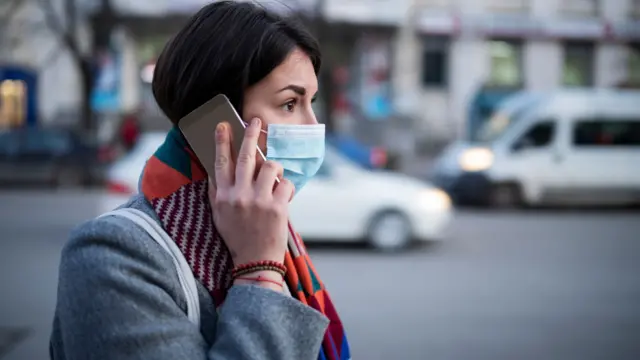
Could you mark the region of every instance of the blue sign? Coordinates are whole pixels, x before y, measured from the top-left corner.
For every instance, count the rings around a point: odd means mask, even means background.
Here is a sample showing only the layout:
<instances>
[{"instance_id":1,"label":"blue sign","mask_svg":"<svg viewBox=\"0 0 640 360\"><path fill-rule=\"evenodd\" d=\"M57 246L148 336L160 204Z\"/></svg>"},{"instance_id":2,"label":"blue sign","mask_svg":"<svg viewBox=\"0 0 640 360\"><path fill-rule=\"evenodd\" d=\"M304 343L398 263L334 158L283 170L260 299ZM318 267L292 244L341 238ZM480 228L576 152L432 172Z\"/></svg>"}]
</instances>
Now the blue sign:
<instances>
[{"instance_id":1,"label":"blue sign","mask_svg":"<svg viewBox=\"0 0 640 360\"><path fill-rule=\"evenodd\" d=\"M94 111L103 112L116 112L120 110L121 106L121 93L120 89L121 85L121 57L114 51L106 51L98 56L97 63L97 75L92 94L91 104Z\"/></svg>"}]
</instances>

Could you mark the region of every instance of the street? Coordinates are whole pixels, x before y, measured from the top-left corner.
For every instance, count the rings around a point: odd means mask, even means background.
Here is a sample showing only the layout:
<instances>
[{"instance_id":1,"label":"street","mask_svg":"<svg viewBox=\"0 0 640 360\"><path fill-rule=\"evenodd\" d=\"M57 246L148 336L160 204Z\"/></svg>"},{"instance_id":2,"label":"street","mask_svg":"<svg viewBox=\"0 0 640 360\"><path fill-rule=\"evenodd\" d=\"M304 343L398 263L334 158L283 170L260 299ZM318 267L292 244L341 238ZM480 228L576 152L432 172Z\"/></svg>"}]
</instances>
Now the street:
<instances>
[{"instance_id":1,"label":"street","mask_svg":"<svg viewBox=\"0 0 640 360\"><path fill-rule=\"evenodd\" d=\"M401 255L379 255L365 249L325 247L310 249L316 266L328 287L346 325L355 360L413 359L440 360L543 360L640 359L640 217L638 213L619 211L484 213L478 210L460 211L452 225L448 242L436 246L416 249ZM5 193L0 195L0 286L3 290L0 306L0 358L10 360L47 359L47 344L55 301L58 255L72 225L106 210L102 195L95 193ZM17 342L3 358L3 346Z\"/></svg>"}]
</instances>

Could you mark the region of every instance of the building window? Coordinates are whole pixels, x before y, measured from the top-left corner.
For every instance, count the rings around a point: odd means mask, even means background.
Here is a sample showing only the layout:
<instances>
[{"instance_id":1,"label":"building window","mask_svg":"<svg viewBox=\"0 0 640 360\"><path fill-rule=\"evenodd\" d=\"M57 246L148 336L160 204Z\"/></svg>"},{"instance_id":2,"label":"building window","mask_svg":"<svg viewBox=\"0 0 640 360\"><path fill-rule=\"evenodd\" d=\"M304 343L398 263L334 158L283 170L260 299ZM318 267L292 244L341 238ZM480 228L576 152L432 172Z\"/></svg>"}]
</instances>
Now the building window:
<instances>
[{"instance_id":1,"label":"building window","mask_svg":"<svg viewBox=\"0 0 640 360\"><path fill-rule=\"evenodd\" d=\"M598 16L599 12L599 0L565 0L560 2L560 9L562 14L567 16L590 17L594 17Z\"/></svg>"},{"instance_id":2,"label":"building window","mask_svg":"<svg viewBox=\"0 0 640 360\"><path fill-rule=\"evenodd\" d=\"M573 86L577 87L586 86L592 86L593 84L595 48L593 43L566 43L564 47L564 58L563 81L563 86Z\"/></svg>"},{"instance_id":3,"label":"building window","mask_svg":"<svg viewBox=\"0 0 640 360\"><path fill-rule=\"evenodd\" d=\"M488 4L488 8L492 11L499 12L508 12L525 13L529 11L530 5L530 0L489 0Z\"/></svg>"},{"instance_id":4,"label":"building window","mask_svg":"<svg viewBox=\"0 0 640 360\"><path fill-rule=\"evenodd\" d=\"M442 87L448 85L448 70L449 48L449 43L448 39L440 37L430 37L424 40L422 59L422 84L426 87Z\"/></svg>"},{"instance_id":5,"label":"building window","mask_svg":"<svg viewBox=\"0 0 640 360\"><path fill-rule=\"evenodd\" d=\"M618 120L620 119L583 119L574 124L573 131L573 146L578 147L640 147L640 119Z\"/></svg>"},{"instance_id":6,"label":"building window","mask_svg":"<svg viewBox=\"0 0 640 360\"><path fill-rule=\"evenodd\" d=\"M522 84L522 46L519 42L498 40L493 40L488 43L490 56L490 73L489 84L495 86L518 86Z\"/></svg>"}]
</instances>

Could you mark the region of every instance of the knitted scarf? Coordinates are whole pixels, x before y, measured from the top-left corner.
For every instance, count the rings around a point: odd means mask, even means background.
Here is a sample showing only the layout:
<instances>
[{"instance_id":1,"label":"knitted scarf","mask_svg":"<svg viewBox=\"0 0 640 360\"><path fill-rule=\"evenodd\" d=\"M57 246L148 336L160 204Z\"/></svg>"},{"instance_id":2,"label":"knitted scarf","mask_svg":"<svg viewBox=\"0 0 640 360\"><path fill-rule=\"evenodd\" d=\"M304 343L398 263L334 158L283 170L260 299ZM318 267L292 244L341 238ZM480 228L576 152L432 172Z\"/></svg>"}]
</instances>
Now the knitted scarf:
<instances>
[{"instance_id":1,"label":"knitted scarf","mask_svg":"<svg viewBox=\"0 0 640 360\"><path fill-rule=\"evenodd\" d=\"M232 283L231 272L233 265L229 250L216 230L207 193L208 186L207 175L178 128L172 128L164 142L146 164L141 181L141 191L153 207L165 230L176 243L184 255L195 277L210 292L216 307L221 306ZM318 276L301 239L289 223L289 249L285 256L286 276L286 284L293 297L324 314L331 321L325 335L318 359L323 360L350 360L349 347L341 321L323 284Z\"/></svg>"}]
</instances>

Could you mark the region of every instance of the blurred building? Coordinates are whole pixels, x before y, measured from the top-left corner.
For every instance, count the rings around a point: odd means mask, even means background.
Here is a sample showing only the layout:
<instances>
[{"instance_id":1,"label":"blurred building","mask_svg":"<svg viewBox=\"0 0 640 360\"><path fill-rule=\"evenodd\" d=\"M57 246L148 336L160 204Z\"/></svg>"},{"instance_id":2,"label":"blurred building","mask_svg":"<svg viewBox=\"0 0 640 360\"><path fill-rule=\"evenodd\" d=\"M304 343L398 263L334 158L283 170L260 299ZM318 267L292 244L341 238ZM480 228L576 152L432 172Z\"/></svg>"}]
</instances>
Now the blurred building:
<instances>
[{"instance_id":1,"label":"blurred building","mask_svg":"<svg viewBox=\"0 0 640 360\"><path fill-rule=\"evenodd\" d=\"M410 99L405 108L418 119L418 127L434 136L452 136L461 134L465 126L470 101L481 87L500 87L546 91L560 87L613 87L623 82L640 80L640 1L635 0L414 0L401 24L394 56L394 94L397 100Z\"/></svg>"},{"instance_id":2,"label":"blurred building","mask_svg":"<svg viewBox=\"0 0 640 360\"><path fill-rule=\"evenodd\" d=\"M619 83L640 80L640 0L312 0L278 1L264 0L264 4L278 10L297 11L312 19L320 11L331 25L323 39L323 48L334 70L336 87L335 110L341 131L355 133L384 128L385 142L409 146L408 138L447 139L460 135L466 125L469 103L482 87L547 90L563 86L614 86ZM120 22L114 35L110 51L99 55L97 63L97 85L93 95L93 107L102 114L117 114L140 110L152 119L149 124L167 124L153 119L161 117L149 89L155 60L168 38L178 30L187 18L210 0L111 0L120 15ZM43 10L37 0L24 0L0 26L0 64L22 65L36 74L38 113L42 123L69 119L80 102L80 79L71 57L56 35L45 24ZM91 14L100 2L96 0L77 0L80 28L78 36L83 47L90 49ZM51 0L58 15L64 24L63 0ZM398 132L388 131L389 118L402 118ZM4 92L14 94L23 87L7 85ZM0 14L7 13L8 1L0 2Z\"/></svg>"}]
</instances>

